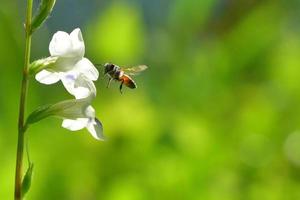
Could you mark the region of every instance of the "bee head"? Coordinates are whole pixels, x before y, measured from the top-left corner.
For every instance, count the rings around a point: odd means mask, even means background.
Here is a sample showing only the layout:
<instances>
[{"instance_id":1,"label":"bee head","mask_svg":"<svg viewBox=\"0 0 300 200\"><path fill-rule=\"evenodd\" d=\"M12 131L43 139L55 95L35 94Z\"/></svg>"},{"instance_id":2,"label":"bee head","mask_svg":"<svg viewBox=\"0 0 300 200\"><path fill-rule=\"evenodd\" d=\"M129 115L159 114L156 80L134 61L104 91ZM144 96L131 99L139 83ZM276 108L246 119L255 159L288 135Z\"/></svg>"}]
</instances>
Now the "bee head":
<instances>
[{"instance_id":1,"label":"bee head","mask_svg":"<svg viewBox=\"0 0 300 200\"><path fill-rule=\"evenodd\" d=\"M108 74L107 73L114 70L115 66L115 65L110 63L106 63L105 65L104 63L104 74Z\"/></svg>"}]
</instances>

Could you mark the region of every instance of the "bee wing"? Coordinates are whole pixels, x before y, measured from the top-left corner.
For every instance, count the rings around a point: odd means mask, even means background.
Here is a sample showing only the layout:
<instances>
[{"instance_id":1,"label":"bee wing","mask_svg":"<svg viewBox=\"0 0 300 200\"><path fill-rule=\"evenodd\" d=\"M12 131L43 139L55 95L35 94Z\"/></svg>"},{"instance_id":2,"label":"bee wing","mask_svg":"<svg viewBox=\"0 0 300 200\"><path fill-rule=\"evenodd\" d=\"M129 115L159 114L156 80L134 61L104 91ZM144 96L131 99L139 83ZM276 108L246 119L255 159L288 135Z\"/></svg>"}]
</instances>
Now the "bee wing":
<instances>
[{"instance_id":1,"label":"bee wing","mask_svg":"<svg viewBox=\"0 0 300 200\"><path fill-rule=\"evenodd\" d=\"M129 68L122 68L122 69L126 74L133 75L137 75L141 72L147 69L148 67L145 65L141 65L137 66Z\"/></svg>"}]
</instances>

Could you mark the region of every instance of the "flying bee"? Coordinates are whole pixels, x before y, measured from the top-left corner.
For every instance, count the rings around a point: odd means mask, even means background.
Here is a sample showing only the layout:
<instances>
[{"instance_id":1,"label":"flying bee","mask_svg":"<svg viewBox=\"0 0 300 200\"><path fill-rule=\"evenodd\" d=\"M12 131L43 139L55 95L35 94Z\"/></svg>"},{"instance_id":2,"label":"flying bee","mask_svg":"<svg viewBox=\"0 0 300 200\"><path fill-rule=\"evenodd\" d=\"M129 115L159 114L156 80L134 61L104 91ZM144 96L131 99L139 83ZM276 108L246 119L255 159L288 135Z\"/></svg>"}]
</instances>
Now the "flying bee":
<instances>
[{"instance_id":1,"label":"flying bee","mask_svg":"<svg viewBox=\"0 0 300 200\"><path fill-rule=\"evenodd\" d=\"M122 94L122 90L123 84L128 87L132 89L138 88L137 87L137 86L133 79L128 75L136 75L145 70L146 68L147 70L147 66L143 65L140 65L135 67L127 68L123 68L111 63L106 63L104 66L104 74L109 76L107 87L108 88L112 80L118 81L121 82L119 89Z\"/></svg>"}]
</instances>

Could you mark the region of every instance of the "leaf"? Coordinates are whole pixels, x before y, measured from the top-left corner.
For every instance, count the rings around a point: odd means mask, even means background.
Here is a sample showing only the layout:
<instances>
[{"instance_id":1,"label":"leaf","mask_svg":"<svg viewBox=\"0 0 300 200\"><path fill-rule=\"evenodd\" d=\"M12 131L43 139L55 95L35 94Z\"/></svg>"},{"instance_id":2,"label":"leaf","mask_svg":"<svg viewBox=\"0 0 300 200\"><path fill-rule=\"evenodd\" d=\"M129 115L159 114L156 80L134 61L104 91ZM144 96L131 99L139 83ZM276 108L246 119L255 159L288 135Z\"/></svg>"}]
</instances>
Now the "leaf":
<instances>
[{"instance_id":1,"label":"leaf","mask_svg":"<svg viewBox=\"0 0 300 200\"><path fill-rule=\"evenodd\" d=\"M39 7L38 12L38 13L34 18L31 27L31 31L32 33L42 25L50 15L55 4L56 0L42 0Z\"/></svg>"},{"instance_id":2,"label":"leaf","mask_svg":"<svg viewBox=\"0 0 300 200\"><path fill-rule=\"evenodd\" d=\"M33 167L34 167L33 163L30 163L25 175L22 182L22 196L25 196L26 192L27 194L29 190L30 190L32 178L33 172Z\"/></svg>"}]
</instances>

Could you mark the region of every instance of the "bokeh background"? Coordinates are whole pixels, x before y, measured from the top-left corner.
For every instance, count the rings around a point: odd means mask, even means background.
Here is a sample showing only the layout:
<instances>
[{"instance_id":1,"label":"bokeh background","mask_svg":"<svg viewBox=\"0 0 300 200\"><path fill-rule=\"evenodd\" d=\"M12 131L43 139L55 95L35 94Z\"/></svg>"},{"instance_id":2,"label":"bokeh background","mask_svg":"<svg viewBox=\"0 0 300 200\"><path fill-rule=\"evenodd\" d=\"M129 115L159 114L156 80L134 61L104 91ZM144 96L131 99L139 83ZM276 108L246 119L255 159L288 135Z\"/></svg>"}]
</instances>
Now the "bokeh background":
<instances>
[{"instance_id":1,"label":"bokeh background","mask_svg":"<svg viewBox=\"0 0 300 200\"><path fill-rule=\"evenodd\" d=\"M62 128L60 119L52 118L46 119L31 127L28 132L31 159L35 164L34 180L27 199L38 200L103 200L177 199L226 200L248 199L253 200L300 200L300 60L300 2L296 0L156 0L113 0L58 0L53 12L45 25L33 35L32 60L48 56L48 44L53 34L59 30L70 32L77 27L81 27L86 46L86 56L95 63L111 62L127 66L146 64L150 69L135 78L139 87L135 90L125 89L121 96L116 82L106 90L106 77L101 77L97 83L98 95L93 105L104 126L107 142L95 141L86 130L71 132ZM24 49L23 23L26 1L1 0L0 13L0 92L0 200L13 199L19 96ZM32 78L30 84L27 114L38 106L71 98L60 84L48 86L39 84Z\"/></svg>"}]
</instances>

